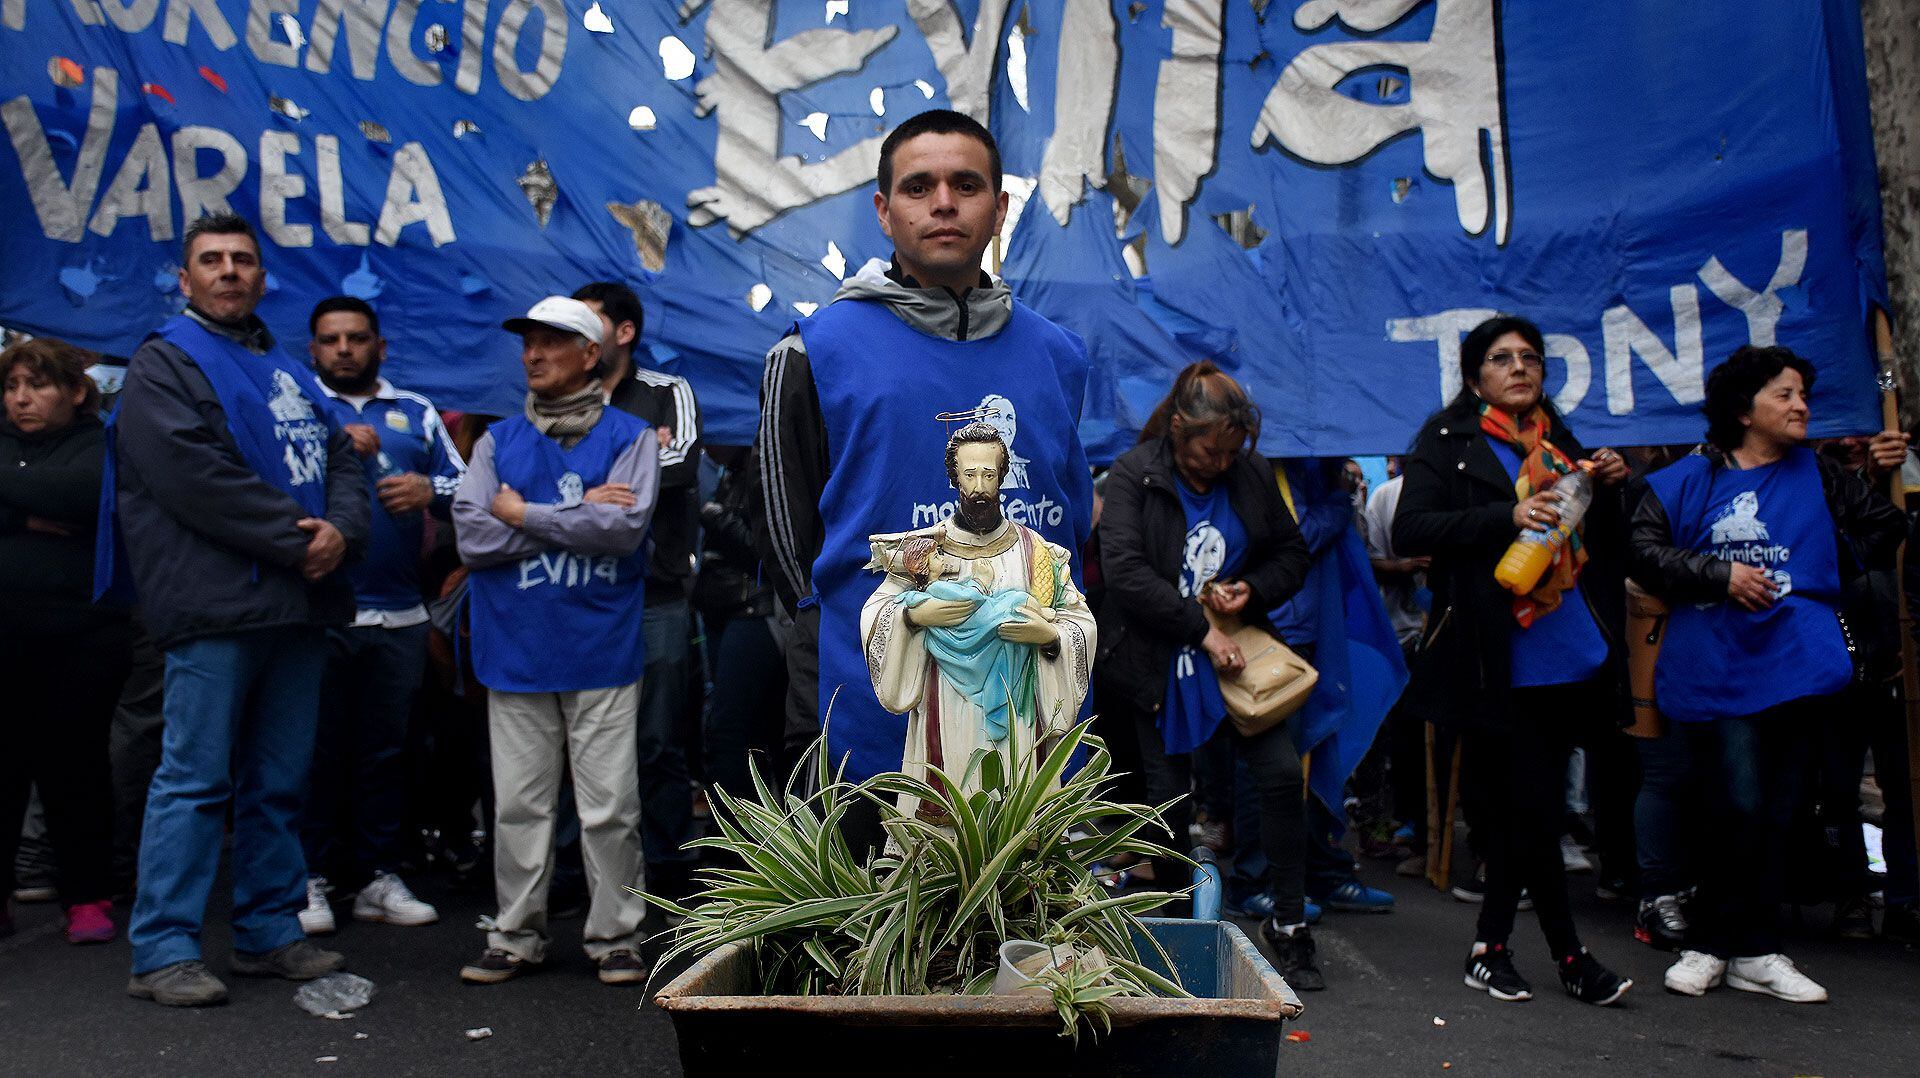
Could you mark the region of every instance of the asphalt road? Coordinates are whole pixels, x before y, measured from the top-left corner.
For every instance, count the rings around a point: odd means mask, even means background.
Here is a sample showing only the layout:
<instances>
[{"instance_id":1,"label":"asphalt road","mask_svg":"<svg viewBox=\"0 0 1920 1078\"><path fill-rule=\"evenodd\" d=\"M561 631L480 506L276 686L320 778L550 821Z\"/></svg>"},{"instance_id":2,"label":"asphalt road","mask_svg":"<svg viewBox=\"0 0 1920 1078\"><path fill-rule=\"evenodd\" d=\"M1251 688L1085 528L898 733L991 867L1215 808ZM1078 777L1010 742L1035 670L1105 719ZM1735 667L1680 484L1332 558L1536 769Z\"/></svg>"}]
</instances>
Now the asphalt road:
<instances>
[{"instance_id":1,"label":"asphalt road","mask_svg":"<svg viewBox=\"0 0 1920 1078\"><path fill-rule=\"evenodd\" d=\"M1505 1005L1461 986L1461 968L1476 909L1369 864L1366 879L1399 891L1399 910L1387 915L1329 915L1316 932L1330 989L1306 997L1307 1010L1296 1027L1311 1039L1283 1046L1284 1075L1615 1075L1911 1075L1920 1068L1920 955L1897 947L1825 938L1826 909L1812 909L1788 949L1834 996L1827 1006L1797 1006L1722 989L1700 1000L1669 995L1659 985L1667 956L1631 940L1628 912L1590 898L1591 877L1575 877L1577 914L1589 947L1637 982L1621 1008L1590 1008L1559 993L1531 915L1522 913L1514 941L1519 967L1540 994L1533 1002ZM425 929L358 924L345 917L333 943L379 988L372 1003L347 1021L311 1017L294 1006L292 983L230 978L231 1004L203 1010L170 1010L124 996L129 951L124 941L86 948L66 944L53 905L14 906L20 932L0 942L0 1075L396 1075L561 1074L678 1075L672 1024L638 990L601 987L578 947L579 919L558 924L553 960L535 976L482 989L459 984L456 969L482 947L475 920L492 909L487 894L422 877L416 886L444 915ZM223 973L230 940L218 911L206 931L208 964ZM482 1026L493 1035L470 1041L464 1032Z\"/></svg>"}]
</instances>

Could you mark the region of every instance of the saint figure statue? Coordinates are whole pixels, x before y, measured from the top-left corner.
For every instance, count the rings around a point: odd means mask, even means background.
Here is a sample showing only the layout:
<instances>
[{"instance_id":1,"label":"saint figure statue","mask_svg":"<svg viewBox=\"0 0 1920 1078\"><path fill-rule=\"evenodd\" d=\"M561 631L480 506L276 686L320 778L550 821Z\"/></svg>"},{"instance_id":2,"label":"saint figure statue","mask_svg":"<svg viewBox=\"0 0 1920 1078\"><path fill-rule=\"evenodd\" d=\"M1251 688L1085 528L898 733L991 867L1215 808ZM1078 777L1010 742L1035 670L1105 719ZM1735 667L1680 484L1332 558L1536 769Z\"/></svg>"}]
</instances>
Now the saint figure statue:
<instances>
[{"instance_id":1,"label":"saint figure statue","mask_svg":"<svg viewBox=\"0 0 1920 1078\"><path fill-rule=\"evenodd\" d=\"M945 468L957 495L953 512L934 525L911 532L873 536L870 569L887 574L862 610L861 629L865 656L878 701L890 712L909 715L902 771L935 783L928 769L935 766L957 782L972 783L976 753L985 749L1003 754L1009 767L1032 767L1053 736L1074 725L1087 690L1095 640L1095 620L1070 577L1070 553L1003 515L1000 492L1012 459L1001 432L987 422L971 422L949 438ZM902 812L941 822L930 805L901 804Z\"/></svg>"}]
</instances>

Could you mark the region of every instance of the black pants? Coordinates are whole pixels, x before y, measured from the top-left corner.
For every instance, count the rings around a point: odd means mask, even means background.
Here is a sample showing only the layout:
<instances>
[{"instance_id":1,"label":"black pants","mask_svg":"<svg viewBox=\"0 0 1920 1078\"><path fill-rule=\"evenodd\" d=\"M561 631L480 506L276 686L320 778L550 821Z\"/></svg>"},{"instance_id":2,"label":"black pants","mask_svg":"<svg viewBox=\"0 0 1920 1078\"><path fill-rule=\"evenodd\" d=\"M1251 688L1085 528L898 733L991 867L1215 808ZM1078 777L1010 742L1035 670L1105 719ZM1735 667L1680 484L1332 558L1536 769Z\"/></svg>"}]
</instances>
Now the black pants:
<instances>
[{"instance_id":1,"label":"black pants","mask_svg":"<svg viewBox=\"0 0 1920 1078\"><path fill-rule=\"evenodd\" d=\"M113 882L117 893L132 894L137 871L139 847L149 787L162 758L164 729L163 700L164 657L144 630L136 613L133 621L131 666L111 721L109 748L114 792Z\"/></svg>"},{"instance_id":2,"label":"black pants","mask_svg":"<svg viewBox=\"0 0 1920 1078\"><path fill-rule=\"evenodd\" d=\"M1223 722L1214 738L1226 740L1251 771L1258 797L1260 843L1269 866L1265 882L1275 902L1275 916L1283 925L1303 922L1306 849L1304 778L1290 723L1283 722L1252 738L1239 736L1230 720ZM1181 799L1164 813L1169 832L1155 837L1177 851L1187 849L1192 815L1193 754L1167 755L1157 722L1158 714L1123 704L1114 717L1131 716L1142 761L1148 803L1155 805L1177 798ZM1157 886L1170 890L1186 886L1186 871L1179 861L1155 864Z\"/></svg>"},{"instance_id":3,"label":"black pants","mask_svg":"<svg viewBox=\"0 0 1920 1078\"><path fill-rule=\"evenodd\" d=\"M788 692L784 661L767 616L729 619L705 618L707 644L711 655L713 693L704 731L705 777L707 783L750 801L755 795L748 768L757 755L757 766L771 788L779 788L787 778L781 764L784 723L781 712Z\"/></svg>"},{"instance_id":4,"label":"black pants","mask_svg":"<svg viewBox=\"0 0 1920 1078\"><path fill-rule=\"evenodd\" d=\"M114 806L108 743L113 714L130 665L131 632L124 620L72 633L0 633L0 683L8 687L0 699L0 735L6 747L0 754L0 897L13 891L15 855L31 785L38 786L57 869L56 884L63 907L111 898Z\"/></svg>"},{"instance_id":5,"label":"black pants","mask_svg":"<svg viewBox=\"0 0 1920 1078\"><path fill-rule=\"evenodd\" d=\"M318 736L301 836L309 874L329 876L352 887L366 883L377 871L396 872L405 856L406 752L415 696L425 674L427 624L398 628L370 626L328 630L328 652Z\"/></svg>"},{"instance_id":6,"label":"black pants","mask_svg":"<svg viewBox=\"0 0 1920 1078\"><path fill-rule=\"evenodd\" d=\"M1566 775L1575 732L1583 726L1602 690L1586 683L1511 690L1515 727L1511 732L1464 731L1462 797L1473 805L1474 848L1486 860L1486 892L1478 920L1476 940L1492 945L1509 942L1521 890L1529 890L1551 953L1557 959L1580 950L1580 943L1570 912L1560 845L1566 806Z\"/></svg>"},{"instance_id":7,"label":"black pants","mask_svg":"<svg viewBox=\"0 0 1920 1078\"><path fill-rule=\"evenodd\" d=\"M1790 702L1753 715L1688 725L1688 735L1696 739L1696 759L1702 761L1714 802L1713 840L1708 844L1698 907L1705 912L1694 919L1695 947L1722 958L1759 956L1780 951L1779 908L1784 896L1788 832L1805 792L1817 742L1815 732L1840 704L1833 698L1815 697Z\"/></svg>"}]
</instances>

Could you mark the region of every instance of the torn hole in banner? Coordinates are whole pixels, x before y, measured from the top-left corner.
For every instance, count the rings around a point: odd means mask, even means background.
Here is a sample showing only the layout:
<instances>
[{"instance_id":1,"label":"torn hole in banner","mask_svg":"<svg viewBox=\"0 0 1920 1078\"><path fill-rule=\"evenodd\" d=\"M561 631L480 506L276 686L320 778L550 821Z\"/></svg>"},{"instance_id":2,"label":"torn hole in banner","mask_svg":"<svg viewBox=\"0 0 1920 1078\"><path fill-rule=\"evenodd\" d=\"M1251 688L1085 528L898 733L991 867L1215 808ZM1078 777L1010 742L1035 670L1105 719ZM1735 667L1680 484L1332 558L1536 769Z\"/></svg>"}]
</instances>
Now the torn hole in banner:
<instances>
[{"instance_id":1,"label":"torn hole in banner","mask_svg":"<svg viewBox=\"0 0 1920 1078\"><path fill-rule=\"evenodd\" d=\"M557 201L558 187L547 162L543 158L529 163L516 182L534 210L540 226L544 228L549 222L553 208Z\"/></svg>"},{"instance_id":2,"label":"torn hole in banner","mask_svg":"<svg viewBox=\"0 0 1920 1078\"><path fill-rule=\"evenodd\" d=\"M931 100L934 95L935 89L929 82L924 79L915 79L914 86L920 90L925 98Z\"/></svg>"},{"instance_id":3,"label":"torn hole in banner","mask_svg":"<svg viewBox=\"0 0 1920 1078\"><path fill-rule=\"evenodd\" d=\"M821 142L826 142L826 131L829 119L827 113L817 111L809 114L798 122L800 126L807 128Z\"/></svg>"},{"instance_id":4,"label":"torn hole in banner","mask_svg":"<svg viewBox=\"0 0 1920 1078\"><path fill-rule=\"evenodd\" d=\"M796 301L790 305L795 311L804 317L810 317L814 315L819 308L819 304L806 301Z\"/></svg>"},{"instance_id":5,"label":"torn hole in banner","mask_svg":"<svg viewBox=\"0 0 1920 1078\"><path fill-rule=\"evenodd\" d=\"M1028 82L1026 42L1032 31L1027 22L1026 10L1024 8L1019 20L1007 36L1006 74L1016 102L1023 111L1030 111L1028 100Z\"/></svg>"},{"instance_id":6,"label":"torn hole in banner","mask_svg":"<svg viewBox=\"0 0 1920 1078\"><path fill-rule=\"evenodd\" d=\"M308 42L295 15L282 13L277 16L277 22L289 45L296 50L302 47Z\"/></svg>"},{"instance_id":7,"label":"torn hole in banner","mask_svg":"<svg viewBox=\"0 0 1920 1078\"><path fill-rule=\"evenodd\" d=\"M370 253L363 252L356 269L341 279L340 287L343 294L368 301L378 298L384 290L384 280L372 271L370 264Z\"/></svg>"},{"instance_id":8,"label":"torn hole in banner","mask_svg":"<svg viewBox=\"0 0 1920 1078\"><path fill-rule=\"evenodd\" d=\"M658 50L664 77L670 81L681 81L692 75L695 69L696 59L689 47L677 37L669 35L662 38L659 43Z\"/></svg>"},{"instance_id":9,"label":"torn hole in banner","mask_svg":"<svg viewBox=\"0 0 1920 1078\"><path fill-rule=\"evenodd\" d=\"M827 246L827 252L820 260L821 264L838 279L844 280L846 271L847 261L835 242L830 240Z\"/></svg>"},{"instance_id":10,"label":"torn hole in banner","mask_svg":"<svg viewBox=\"0 0 1920 1078\"><path fill-rule=\"evenodd\" d=\"M657 127L657 118L654 112L648 105L637 105L630 111L627 121L630 129L641 132L652 131Z\"/></svg>"},{"instance_id":11,"label":"torn hole in banner","mask_svg":"<svg viewBox=\"0 0 1920 1078\"><path fill-rule=\"evenodd\" d=\"M756 313L763 311L770 303L773 295L770 287L764 283L756 283L750 290L747 297L747 302L750 308Z\"/></svg>"},{"instance_id":12,"label":"torn hole in banner","mask_svg":"<svg viewBox=\"0 0 1920 1078\"><path fill-rule=\"evenodd\" d=\"M1115 135L1112 156L1113 166L1106 178L1105 187L1113 196L1116 238L1128 239L1130 221L1153 185L1151 180L1132 175L1127 169L1125 149L1121 139Z\"/></svg>"},{"instance_id":13,"label":"torn hole in banner","mask_svg":"<svg viewBox=\"0 0 1920 1078\"><path fill-rule=\"evenodd\" d=\"M464 119L456 119L452 126L453 137L459 139L471 134L476 135L481 134L481 128L472 121Z\"/></svg>"},{"instance_id":14,"label":"torn hole in banner","mask_svg":"<svg viewBox=\"0 0 1920 1078\"><path fill-rule=\"evenodd\" d=\"M849 0L827 0L825 7L825 23L830 25L836 16L845 17L849 15L850 9Z\"/></svg>"},{"instance_id":15,"label":"torn hole in banner","mask_svg":"<svg viewBox=\"0 0 1920 1078\"><path fill-rule=\"evenodd\" d=\"M1398 177L1393 180L1392 189L1392 200L1396 205L1404 203L1410 195L1414 182L1411 177Z\"/></svg>"},{"instance_id":16,"label":"torn hole in banner","mask_svg":"<svg viewBox=\"0 0 1920 1078\"><path fill-rule=\"evenodd\" d=\"M883 88L875 86L869 94L869 104L876 116L885 116L885 93Z\"/></svg>"},{"instance_id":17,"label":"torn hole in banner","mask_svg":"<svg viewBox=\"0 0 1920 1078\"><path fill-rule=\"evenodd\" d=\"M672 221L671 216L661 204L652 200L641 200L631 203L608 202L605 207L612 217L631 232L637 253L644 268L651 272L660 273L664 268Z\"/></svg>"},{"instance_id":18,"label":"torn hole in banner","mask_svg":"<svg viewBox=\"0 0 1920 1078\"><path fill-rule=\"evenodd\" d=\"M378 143L391 143L392 139L389 131L385 126L370 120L359 121L359 128L364 137L370 141Z\"/></svg>"},{"instance_id":19,"label":"torn hole in banner","mask_svg":"<svg viewBox=\"0 0 1920 1078\"><path fill-rule=\"evenodd\" d=\"M599 2L595 1L582 16L582 24L589 32L604 34L611 34L615 31L612 21L602 8Z\"/></svg>"},{"instance_id":20,"label":"torn hole in banner","mask_svg":"<svg viewBox=\"0 0 1920 1078\"><path fill-rule=\"evenodd\" d=\"M1250 204L1246 209L1213 215L1214 222L1243 249L1252 250L1260 246L1269 233L1254 222L1253 216L1255 207Z\"/></svg>"},{"instance_id":21,"label":"torn hole in banner","mask_svg":"<svg viewBox=\"0 0 1920 1078\"><path fill-rule=\"evenodd\" d=\"M56 56L49 60L47 69L49 78L56 86L67 89L77 88L85 82L85 73L78 63L66 57Z\"/></svg>"},{"instance_id":22,"label":"torn hole in banner","mask_svg":"<svg viewBox=\"0 0 1920 1078\"><path fill-rule=\"evenodd\" d=\"M427 27L424 36L424 44L428 51L435 54L439 54L447 51L450 44L450 37L449 32L445 26L440 24L434 24Z\"/></svg>"},{"instance_id":23,"label":"torn hole in banner","mask_svg":"<svg viewBox=\"0 0 1920 1078\"><path fill-rule=\"evenodd\" d=\"M287 98L276 96L269 96L269 110L295 122L299 122L310 115L310 111Z\"/></svg>"}]
</instances>

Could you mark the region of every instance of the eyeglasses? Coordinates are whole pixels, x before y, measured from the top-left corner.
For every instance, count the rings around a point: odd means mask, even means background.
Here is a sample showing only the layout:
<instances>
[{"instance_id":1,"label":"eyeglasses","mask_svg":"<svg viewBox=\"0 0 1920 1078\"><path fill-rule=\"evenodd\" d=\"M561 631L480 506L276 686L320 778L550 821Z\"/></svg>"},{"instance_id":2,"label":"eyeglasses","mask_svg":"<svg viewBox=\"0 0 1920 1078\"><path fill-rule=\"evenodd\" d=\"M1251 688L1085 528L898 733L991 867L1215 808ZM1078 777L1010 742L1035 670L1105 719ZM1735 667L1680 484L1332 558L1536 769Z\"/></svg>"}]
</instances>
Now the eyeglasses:
<instances>
[{"instance_id":1,"label":"eyeglasses","mask_svg":"<svg viewBox=\"0 0 1920 1078\"><path fill-rule=\"evenodd\" d=\"M1485 358L1486 364L1502 369L1510 369L1519 364L1535 371L1544 371L1545 359L1540 353L1532 351L1515 352L1501 351L1489 353Z\"/></svg>"}]
</instances>

